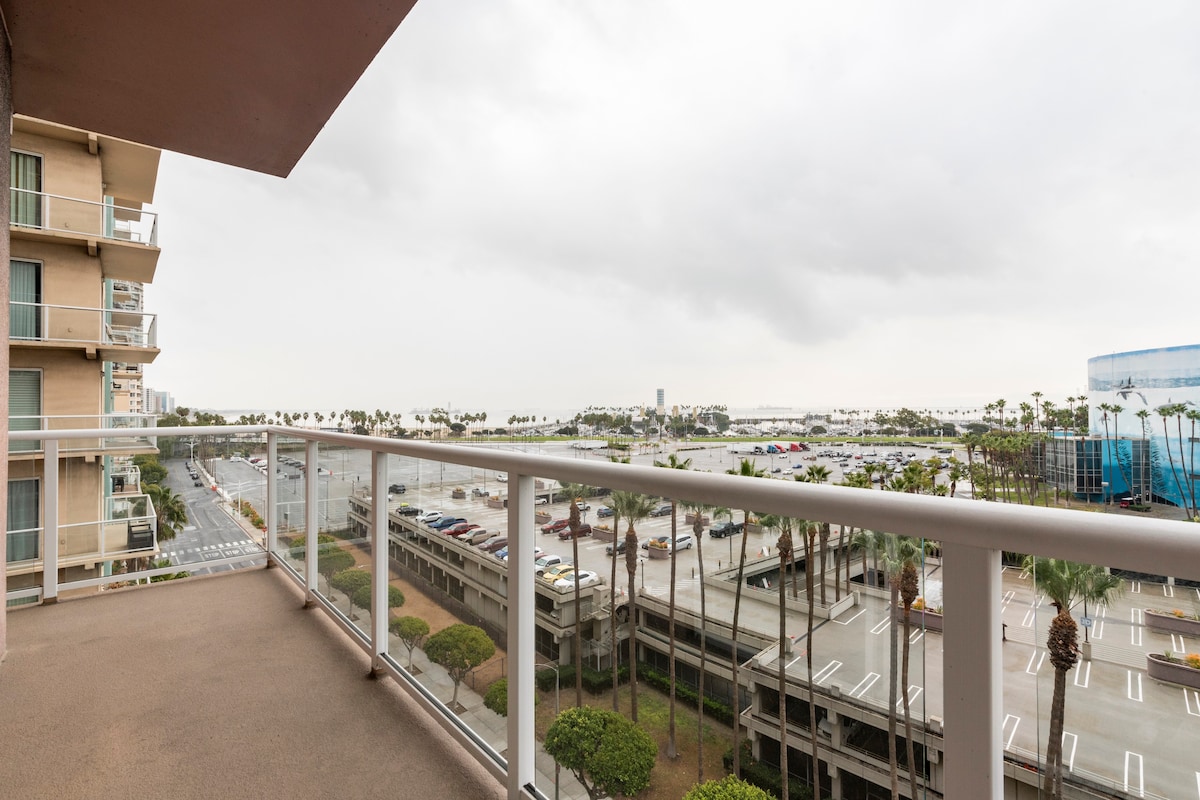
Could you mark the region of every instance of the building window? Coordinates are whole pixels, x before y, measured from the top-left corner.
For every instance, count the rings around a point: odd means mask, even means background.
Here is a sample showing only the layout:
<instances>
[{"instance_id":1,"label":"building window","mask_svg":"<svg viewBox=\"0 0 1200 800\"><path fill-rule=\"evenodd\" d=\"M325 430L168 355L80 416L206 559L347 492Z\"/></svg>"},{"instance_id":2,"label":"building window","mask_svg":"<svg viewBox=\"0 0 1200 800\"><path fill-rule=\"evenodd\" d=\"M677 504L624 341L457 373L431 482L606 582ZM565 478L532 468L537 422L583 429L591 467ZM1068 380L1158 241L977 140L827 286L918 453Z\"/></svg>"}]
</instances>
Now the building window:
<instances>
[{"instance_id":1,"label":"building window","mask_svg":"<svg viewBox=\"0 0 1200 800\"><path fill-rule=\"evenodd\" d=\"M39 481L35 479L8 480L7 519L7 538L6 563L36 560L39 556Z\"/></svg>"},{"instance_id":2,"label":"building window","mask_svg":"<svg viewBox=\"0 0 1200 800\"><path fill-rule=\"evenodd\" d=\"M42 426L42 375L40 370L12 369L9 373L9 415L10 431L39 430ZM9 452L28 452L40 450L42 444L38 441L9 441Z\"/></svg>"},{"instance_id":3,"label":"building window","mask_svg":"<svg viewBox=\"0 0 1200 800\"><path fill-rule=\"evenodd\" d=\"M10 153L11 184L10 195L11 213L10 218L13 225L39 228L43 227L42 212L42 156L14 151Z\"/></svg>"},{"instance_id":4,"label":"building window","mask_svg":"<svg viewBox=\"0 0 1200 800\"><path fill-rule=\"evenodd\" d=\"M42 284L41 263L18 259L11 259L10 264L10 339L43 339L41 321Z\"/></svg>"}]
</instances>

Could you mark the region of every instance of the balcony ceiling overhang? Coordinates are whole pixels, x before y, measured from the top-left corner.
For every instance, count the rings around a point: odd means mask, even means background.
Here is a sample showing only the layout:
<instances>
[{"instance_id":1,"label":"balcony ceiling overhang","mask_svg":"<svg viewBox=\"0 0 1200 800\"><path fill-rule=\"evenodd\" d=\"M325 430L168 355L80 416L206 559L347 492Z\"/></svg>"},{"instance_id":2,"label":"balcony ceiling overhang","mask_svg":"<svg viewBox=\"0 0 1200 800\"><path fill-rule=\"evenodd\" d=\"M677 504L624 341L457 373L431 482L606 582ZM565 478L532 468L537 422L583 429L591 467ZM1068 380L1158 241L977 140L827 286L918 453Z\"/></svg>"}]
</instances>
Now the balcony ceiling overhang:
<instances>
[{"instance_id":1,"label":"balcony ceiling overhang","mask_svg":"<svg viewBox=\"0 0 1200 800\"><path fill-rule=\"evenodd\" d=\"M12 45L13 112L122 139L279 176L286 176L414 4L416 0L334 3L323 0L207 0L180 4L149 0L114 0L104 3L69 3L52 0L0 0Z\"/></svg>"},{"instance_id":2,"label":"balcony ceiling overhang","mask_svg":"<svg viewBox=\"0 0 1200 800\"><path fill-rule=\"evenodd\" d=\"M161 151L156 148L124 140L18 114L13 117L13 130L86 146L93 153L103 153L101 164L105 195L112 196L116 205L141 209L142 204L153 202ZM118 212L121 218L131 218L130 214Z\"/></svg>"}]
</instances>

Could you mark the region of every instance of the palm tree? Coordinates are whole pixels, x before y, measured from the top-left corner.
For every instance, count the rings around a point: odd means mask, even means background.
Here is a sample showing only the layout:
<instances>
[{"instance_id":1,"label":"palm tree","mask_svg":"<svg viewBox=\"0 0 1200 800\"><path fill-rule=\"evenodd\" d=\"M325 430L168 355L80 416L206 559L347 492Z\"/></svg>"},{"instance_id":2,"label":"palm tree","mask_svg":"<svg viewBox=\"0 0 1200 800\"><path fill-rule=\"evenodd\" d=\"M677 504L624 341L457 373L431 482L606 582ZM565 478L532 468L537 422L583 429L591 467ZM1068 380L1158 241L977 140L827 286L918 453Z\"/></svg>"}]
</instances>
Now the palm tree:
<instances>
[{"instance_id":1,"label":"palm tree","mask_svg":"<svg viewBox=\"0 0 1200 800\"><path fill-rule=\"evenodd\" d=\"M576 707L581 707L583 703L582 668L582 645L581 590L580 581L574 580L574 600L575 634L573 644L576 692ZM567 483L562 486L562 491L569 497L570 504L568 528L571 532L573 565L579 566L579 531L581 526L580 511L577 500L587 492L587 487L581 484Z\"/></svg>"},{"instance_id":2,"label":"palm tree","mask_svg":"<svg viewBox=\"0 0 1200 800\"><path fill-rule=\"evenodd\" d=\"M731 667L734 716L733 733L733 774L740 776L740 722L741 706L740 687L738 678L739 664L738 637L741 599L743 592L747 541L750 533L744 528L742 537L735 594L735 602L732 623L732 663ZM763 477L763 470L756 469L753 460L742 458L737 470L729 469L726 473L750 477ZM744 526L748 526L751 512L744 510Z\"/></svg>"},{"instance_id":3,"label":"palm tree","mask_svg":"<svg viewBox=\"0 0 1200 800\"><path fill-rule=\"evenodd\" d=\"M676 639L675 626L676 604L676 582L678 549L674 545L677 535L677 502L671 499L671 536L672 544L670 560L669 617L669 696L668 757L673 760L677 758L675 709L676 701L676 676L675 653ZM687 470L691 468L692 459L679 459L675 453L670 453L666 462L654 460L654 466L663 468Z\"/></svg>"},{"instance_id":4,"label":"palm tree","mask_svg":"<svg viewBox=\"0 0 1200 800\"><path fill-rule=\"evenodd\" d=\"M908 537L889 537L892 553L888 557L891 589L894 598L898 596L903 609L902 618L903 651L901 658L901 677L900 686L903 696L906 756L910 777L910 797L917 797L915 760L910 702L908 687L910 661L911 609L919 593L919 575L915 561L918 555L923 554L925 543ZM894 722L895 705L894 695L888 720L893 741L890 749L894 749ZM893 761L893 781L894 797L898 797L897 766ZM893 670L891 682L893 694L895 690L895 673Z\"/></svg>"},{"instance_id":5,"label":"palm tree","mask_svg":"<svg viewBox=\"0 0 1200 800\"><path fill-rule=\"evenodd\" d=\"M792 537L790 527L782 529L776 544L780 559L778 588L779 598L779 619L778 704L780 755L781 796L789 798L789 772L788 765L786 691L786 591L784 574L793 553ZM813 704L811 673L811 642L808 643L810 671L809 690L810 715L815 713ZM812 625L811 607L812 596L810 590L809 597L810 608L809 623L809 634L811 637ZM810 729L812 733L812 741L816 744L815 726ZM811 573L811 563L805 571ZM819 797L819 790L814 796Z\"/></svg>"},{"instance_id":6,"label":"palm tree","mask_svg":"<svg viewBox=\"0 0 1200 800\"><path fill-rule=\"evenodd\" d=\"M1065 713L1066 677L1078 660L1078 629L1069 609L1077 600L1086 599L1105 606L1119 595L1122 583L1099 567L1039 556L1027 556L1023 565L1025 574L1032 576L1035 586L1049 598L1057 613L1049 628L1047 639L1047 648L1055 673L1050 715L1049 738L1046 750L1046 773L1044 790L1052 800L1062 800L1062 745Z\"/></svg>"},{"instance_id":7,"label":"palm tree","mask_svg":"<svg viewBox=\"0 0 1200 800\"><path fill-rule=\"evenodd\" d=\"M827 602L826 594L825 577L827 573L827 555L830 533L830 523L822 522L820 528L820 540L821 544L820 557L820 603L825 606ZM810 465L805 473L810 483L822 484L830 478L830 471L827 467L820 465ZM806 565L806 571L811 569L811 565Z\"/></svg>"},{"instance_id":8,"label":"palm tree","mask_svg":"<svg viewBox=\"0 0 1200 800\"><path fill-rule=\"evenodd\" d=\"M706 628L702 621L706 620L706 592L702 549L704 524L703 516L710 513L713 519L717 517L717 511L714 507L699 503L685 503L683 507L693 513L693 532L696 544L699 574L700 612L700 650L698 680L697 719L698 783L704 783L703 758L703 729L707 648Z\"/></svg>"},{"instance_id":9,"label":"palm tree","mask_svg":"<svg viewBox=\"0 0 1200 800\"><path fill-rule=\"evenodd\" d=\"M1153 487L1150 478L1150 466L1147 440L1150 429L1149 418L1151 413L1147 410L1143 409L1136 412L1142 426L1142 448L1143 458L1140 472L1141 482L1141 503L1150 503L1153 495Z\"/></svg>"},{"instance_id":10,"label":"palm tree","mask_svg":"<svg viewBox=\"0 0 1200 800\"><path fill-rule=\"evenodd\" d=\"M655 506L654 501L647 495L631 492L613 492L612 498L614 510L627 520L627 529L625 543L625 555L628 578L629 614L630 631L629 640L629 662L631 705L631 719L637 721L636 637L637 617L635 580L638 563L638 542L635 525L648 516Z\"/></svg>"},{"instance_id":11,"label":"palm tree","mask_svg":"<svg viewBox=\"0 0 1200 800\"><path fill-rule=\"evenodd\" d=\"M1184 503L1183 492L1170 448L1169 441L1169 433L1167 427L1167 418L1177 413L1178 404L1166 404L1155 409L1162 419L1164 433L1165 447L1175 484L1180 496L1181 503ZM1185 513L1188 513L1186 503L1184 504Z\"/></svg>"},{"instance_id":12,"label":"palm tree","mask_svg":"<svg viewBox=\"0 0 1200 800\"><path fill-rule=\"evenodd\" d=\"M157 540L161 542L173 539L177 534L188 523L188 517L186 504L182 496L173 492L170 488L160 484L142 483L142 490L150 499L155 511L157 523Z\"/></svg>"}]
</instances>

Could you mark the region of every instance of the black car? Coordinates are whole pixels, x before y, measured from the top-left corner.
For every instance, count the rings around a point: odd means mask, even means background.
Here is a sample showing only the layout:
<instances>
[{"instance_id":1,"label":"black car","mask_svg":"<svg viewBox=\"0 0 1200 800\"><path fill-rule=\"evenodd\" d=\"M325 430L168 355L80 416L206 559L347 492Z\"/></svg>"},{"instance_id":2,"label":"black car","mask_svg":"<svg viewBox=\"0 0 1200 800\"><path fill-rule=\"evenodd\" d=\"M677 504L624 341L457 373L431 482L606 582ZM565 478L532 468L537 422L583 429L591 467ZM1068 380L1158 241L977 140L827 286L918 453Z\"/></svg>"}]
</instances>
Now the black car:
<instances>
[{"instance_id":1,"label":"black car","mask_svg":"<svg viewBox=\"0 0 1200 800\"><path fill-rule=\"evenodd\" d=\"M203 483L199 480L194 480L194 486L197 487L202 487Z\"/></svg>"},{"instance_id":2,"label":"black car","mask_svg":"<svg viewBox=\"0 0 1200 800\"><path fill-rule=\"evenodd\" d=\"M744 523L728 521L715 524L710 527L709 532L710 537L715 538L721 538L742 533L744 528Z\"/></svg>"},{"instance_id":3,"label":"black car","mask_svg":"<svg viewBox=\"0 0 1200 800\"><path fill-rule=\"evenodd\" d=\"M672 510L672 506L669 502L658 506L650 512L650 516L654 517L671 515Z\"/></svg>"},{"instance_id":4,"label":"black car","mask_svg":"<svg viewBox=\"0 0 1200 800\"><path fill-rule=\"evenodd\" d=\"M626 539L622 535L615 543L607 545L606 550L606 554L611 557L614 553L618 555L626 553Z\"/></svg>"},{"instance_id":5,"label":"black car","mask_svg":"<svg viewBox=\"0 0 1200 800\"><path fill-rule=\"evenodd\" d=\"M422 510L416 507L406 505L402 505L394 511L400 516L416 516L421 514Z\"/></svg>"},{"instance_id":6,"label":"black car","mask_svg":"<svg viewBox=\"0 0 1200 800\"><path fill-rule=\"evenodd\" d=\"M388 491L393 494L402 494L406 493L406 485L401 483L395 483L390 485Z\"/></svg>"}]
</instances>

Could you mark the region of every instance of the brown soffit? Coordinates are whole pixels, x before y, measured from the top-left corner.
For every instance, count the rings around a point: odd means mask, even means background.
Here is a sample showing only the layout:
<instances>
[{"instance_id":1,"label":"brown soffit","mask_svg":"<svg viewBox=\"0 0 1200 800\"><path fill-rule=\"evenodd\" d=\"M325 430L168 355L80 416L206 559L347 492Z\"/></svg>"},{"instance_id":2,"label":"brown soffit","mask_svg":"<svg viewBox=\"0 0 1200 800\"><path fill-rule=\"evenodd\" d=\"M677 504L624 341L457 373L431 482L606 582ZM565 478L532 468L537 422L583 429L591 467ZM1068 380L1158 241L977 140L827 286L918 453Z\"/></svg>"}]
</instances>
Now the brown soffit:
<instances>
[{"instance_id":1,"label":"brown soffit","mask_svg":"<svg viewBox=\"0 0 1200 800\"><path fill-rule=\"evenodd\" d=\"M287 175L364 71L417 0L342 0L195 0L177 3L160 0L109 0L100 4L67 0L0 0L12 47L13 112L114 137L279 176Z\"/></svg>"}]
</instances>

